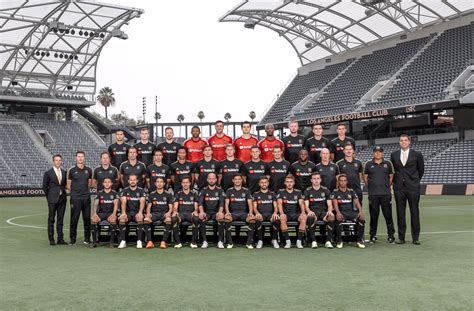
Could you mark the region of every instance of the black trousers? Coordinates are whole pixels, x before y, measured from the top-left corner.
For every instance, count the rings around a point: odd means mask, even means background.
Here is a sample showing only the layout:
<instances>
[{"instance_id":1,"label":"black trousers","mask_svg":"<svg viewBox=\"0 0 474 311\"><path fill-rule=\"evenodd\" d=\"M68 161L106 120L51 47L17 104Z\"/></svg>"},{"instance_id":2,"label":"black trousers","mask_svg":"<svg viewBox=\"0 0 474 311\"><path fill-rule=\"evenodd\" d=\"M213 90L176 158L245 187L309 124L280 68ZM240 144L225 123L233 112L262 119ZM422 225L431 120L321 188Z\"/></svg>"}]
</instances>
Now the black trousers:
<instances>
[{"instance_id":1,"label":"black trousers","mask_svg":"<svg viewBox=\"0 0 474 311\"><path fill-rule=\"evenodd\" d=\"M389 238L393 238L395 233L393 220L392 213L391 199L391 195L369 195L369 202L370 224L370 237L376 236L377 232L378 222L380 210L381 209L386 222L387 230L387 234Z\"/></svg>"},{"instance_id":2,"label":"black trousers","mask_svg":"<svg viewBox=\"0 0 474 311\"><path fill-rule=\"evenodd\" d=\"M62 241L64 239L63 232L63 223L65 211L66 203L65 201L61 201L56 203L48 203L48 237L50 241L54 241L54 227L55 219L57 216L56 225L57 237L58 241Z\"/></svg>"},{"instance_id":3,"label":"black trousers","mask_svg":"<svg viewBox=\"0 0 474 311\"><path fill-rule=\"evenodd\" d=\"M410 210L411 226L411 233L413 241L419 241L420 229L419 207L420 193L418 192L411 192L404 190L396 190L395 193L395 198L397 209L397 213L398 235L400 240L405 240L406 226L406 206L408 201Z\"/></svg>"},{"instance_id":4,"label":"black trousers","mask_svg":"<svg viewBox=\"0 0 474 311\"><path fill-rule=\"evenodd\" d=\"M90 241L91 227L91 202L90 198L84 199L73 199L71 198L70 202L71 206L70 229L70 237L71 241L75 242L77 235L77 229L79 218L82 211L82 216L84 227L84 241Z\"/></svg>"}]
</instances>

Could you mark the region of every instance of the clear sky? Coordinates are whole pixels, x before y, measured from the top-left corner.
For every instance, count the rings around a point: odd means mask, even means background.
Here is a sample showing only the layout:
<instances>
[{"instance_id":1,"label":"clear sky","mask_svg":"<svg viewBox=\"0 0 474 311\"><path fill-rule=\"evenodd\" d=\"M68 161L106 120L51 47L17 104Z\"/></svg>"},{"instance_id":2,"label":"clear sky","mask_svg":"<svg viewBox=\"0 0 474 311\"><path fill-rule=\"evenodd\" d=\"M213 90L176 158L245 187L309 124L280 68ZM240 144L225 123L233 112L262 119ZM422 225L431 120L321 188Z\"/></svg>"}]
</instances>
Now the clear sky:
<instances>
[{"instance_id":1,"label":"clear sky","mask_svg":"<svg viewBox=\"0 0 474 311\"><path fill-rule=\"evenodd\" d=\"M253 30L245 29L242 23L219 23L217 19L240 2L240 0L218 0L200 1L192 0L170 1L133 0L113 0L113 4L142 8L145 12L142 17L131 21L129 25L121 28L130 36L128 40L112 39L104 48L99 59L97 74L97 90L105 86L110 86L115 93L116 105L109 113L114 113L124 110L132 117L142 116L142 97L147 97L147 121L152 122L155 109L155 95L158 95L158 110L162 116L162 121L175 122L178 114L183 114L186 121L198 121L197 112L203 110L206 116L205 121L221 120L226 112L231 112L233 122L248 119L249 112L254 110L259 118L268 105L273 101L294 74L300 65L296 54L287 41L279 37L276 33L262 27L257 27ZM104 115L103 108L97 105L93 109Z\"/></svg>"}]
</instances>

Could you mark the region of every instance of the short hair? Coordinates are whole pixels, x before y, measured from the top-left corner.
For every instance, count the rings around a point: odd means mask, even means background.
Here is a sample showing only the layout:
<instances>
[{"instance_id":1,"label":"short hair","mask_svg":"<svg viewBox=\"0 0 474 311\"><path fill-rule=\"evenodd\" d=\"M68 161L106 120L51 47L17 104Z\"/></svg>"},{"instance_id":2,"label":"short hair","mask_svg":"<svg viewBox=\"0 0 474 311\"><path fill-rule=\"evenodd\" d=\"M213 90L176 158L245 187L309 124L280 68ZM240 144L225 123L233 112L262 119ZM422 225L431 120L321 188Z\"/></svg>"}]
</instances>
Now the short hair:
<instances>
[{"instance_id":1,"label":"short hair","mask_svg":"<svg viewBox=\"0 0 474 311\"><path fill-rule=\"evenodd\" d=\"M217 179L217 173L213 172L211 172L207 174L207 176L208 178L211 174L216 176Z\"/></svg>"},{"instance_id":2,"label":"short hair","mask_svg":"<svg viewBox=\"0 0 474 311\"><path fill-rule=\"evenodd\" d=\"M111 177L107 176L103 178L102 183L106 180L108 179L109 180L113 183L113 181Z\"/></svg>"},{"instance_id":3,"label":"short hair","mask_svg":"<svg viewBox=\"0 0 474 311\"><path fill-rule=\"evenodd\" d=\"M338 179L343 178L345 178L347 180L348 179L346 174L344 173L340 174L338 177Z\"/></svg>"},{"instance_id":4,"label":"short hair","mask_svg":"<svg viewBox=\"0 0 474 311\"><path fill-rule=\"evenodd\" d=\"M354 145L353 147L352 143L348 142L348 143L344 145L344 149L349 146L350 147L353 149L354 149Z\"/></svg>"},{"instance_id":5,"label":"short hair","mask_svg":"<svg viewBox=\"0 0 474 311\"><path fill-rule=\"evenodd\" d=\"M215 126L216 125L220 123L224 125L224 122L222 120L218 120L215 122Z\"/></svg>"},{"instance_id":6,"label":"short hair","mask_svg":"<svg viewBox=\"0 0 474 311\"><path fill-rule=\"evenodd\" d=\"M149 132L149 129L146 127L144 127L140 129L140 132L146 131Z\"/></svg>"},{"instance_id":7,"label":"short hair","mask_svg":"<svg viewBox=\"0 0 474 311\"><path fill-rule=\"evenodd\" d=\"M260 147L256 145L252 145L251 148L251 150L256 149L258 149L260 152Z\"/></svg>"},{"instance_id":8,"label":"short hair","mask_svg":"<svg viewBox=\"0 0 474 311\"><path fill-rule=\"evenodd\" d=\"M273 148L273 150L277 149L278 150L282 150L282 149L280 145L274 145Z\"/></svg>"},{"instance_id":9,"label":"short hair","mask_svg":"<svg viewBox=\"0 0 474 311\"><path fill-rule=\"evenodd\" d=\"M131 152L129 151L133 149L138 152L137 148L133 146L132 146L128 149L127 154L127 155Z\"/></svg>"},{"instance_id":10,"label":"short hair","mask_svg":"<svg viewBox=\"0 0 474 311\"><path fill-rule=\"evenodd\" d=\"M130 180L131 177L133 177L137 178L138 181L138 176L135 174L131 174L128 176L128 180Z\"/></svg>"},{"instance_id":11,"label":"short hair","mask_svg":"<svg viewBox=\"0 0 474 311\"><path fill-rule=\"evenodd\" d=\"M346 124L342 122L341 122L337 124L337 127L342 126L346 127Z\"/></svg>"},{"instance_id":12,"label":"short hair","mask_svg":"<svg viewBox=\"0 0 474 311\"><path fill-rule=\"evenodd\" d=\"M241 123L241 128L246 124L250 125L251 127L251 123L249 121L245 121Z\"/></svg>"},{"instance_id":13,"label":"short hair","mask_svg":"<svg viewBox=\"0 0 474 311\"><path fill-rule=\"evenodd\" d=\"M411 138L408 134L404 133L400 135L400 138L405 137L410 141L411 141Z\"/></svg>"},{"instance_id":14,"label":"short hair","mask_svg":"<svg viewBox=\"0 0 474 311\"><path fill-rule=\"evenodd\" d=\"M243 178L243 175L240 173L235 173L232 178L233 180L235 177L239 177Z\"/></svg>"},{"instance_id":15,"label":"short hair","mask_svg":"<svg viewBox=\"0 0 474 311\"><path fill-rule=\"evenodd\" d=\"M259 183L261 181L269 181L269 178L268 177L264 175L265 176L261 176L259 179Z\"/></svg>"},{"instance_id":16,"label":"short hair","mask_svg":"<svg viewBox=\"0 0 474 311\"><path fill-rule=\"evenodd\" d=\"M296 123L298 126L299 124L298 125L298 121L295 120L291 120L288 122L288 126L290 126L292 124Z\"/></svg>"},{"instance_id":17,"label":"short hair","mask_svg":"<svg viewBox=\"0 0 474 311\"><path fill-rule=\"evenodd\" d=\"M157 176L155 182L156 184L156 181L160 180L160 179L164 182L166 182L166 179L162 176Z\"/></svg>"},{"instance_id":18,"label":"short hair","mask_svg":"<svg viewBox=\"0 0 474 311\"><path fill-rule=\"evenodd\" d=\"M191 182L191 177L188 175L183 175L181 179L181 183L185 180L189 180L187 181Z\"/></svg>"},{"instance_id":19,"label":"short hair","mask_svg":"<svg viewBox=\"0 0 474 311\"><path fill-rule=\"evenodd\" d=\"M163 156L163 151L160 149L156 149L153 151L153 155L156 155L157 152L162 154Z\"/></svg>"},{"instance_id":20,"label":"short hair","mask_svg":"<svg viewBox=\"0 0 474 311\"><path fill-rule=\"evenodd\" d=\"M270 127L275 128L273 124L271 123L266 123L265 126L266 129L267 127L268 126L272 126Z\"/></svg>"},{"instance_id":21,"label":"short hair","mask_svg":"<svg viewBox=\"0 0 474 311\"><path fill-rule=\"evenodd\" d=\"M116 134L120 132L124 133L124 130L122 129L117 129L115 132Z\"/></svg>"},{"instance_id":22,"label":"short hair","mask_svg":"<svg viewBox=\"0 0 474 311\"><path fill-rule=\"evenodd\" d=\"M187 154L187 150L184 146L180 146L177 150L178 153L180 150L184 150Z\"/></svg>"},{"instance_id":23,"label":"short hair","mask_svg":"<svg viewBox=\"0 0 474 311\"><path fill-rule=\"evenodd\" d=\"M312 125L313 130L315 127L316 126L321 126L322 128L322 123L316 123Z\"/></svg>"},{"instance_id":24,"label":"short hair","mask_svg":"<svg viewBox=\"0 0 474 311\"><path fill-rule=\"evenodd\" d=\"M172 130L170 131L174 132L173 128L168 126L168 127L165 128L165 132L168 130Z\"/></svg>"},{"instance_id":25,"label":"short hair","mask_svg":"<svg viewBox=\"0 0 474 311\"><path fill-rule=\"evenodd\" d=\"M58 154L54 154L56 155L53 155L52 159L54 160L56 157L60 157L58 158L62 159L62 155Z\"/></svg>"},{"instance_id":26,"label":"short hair","mask_svg":"<svg viewBox=\"0 0 474 311\"><path fill-rule=\"evenodd\" d=\"M76 156L80 154L83 154L85 157L85 152L81 150L77 150L76 152Z\"/></svg>"},{"instance_id":27,"label":"short hair","mask_svg":"<svg viewBox=\"0 0 474 311\"><path fill-rule=\"evenodd\" d=\"M319 172L312 172L311 177L318 175L321 177L321 173Z\"/></svg>"},{"instance_id":28,"label":"short hair","mask_svg":"<svg viewBox=\"0 0 474 311\"><path fill-rule=\"evenodd\" d=\"M295 177L291 174L289 174L285 176L285 181L286 179L290 179L294 181L295 181Z\"/></svg>"},{"instance_id":29,"label":"short hair","mask_svg":"<svg viewBox=\"0 0 474 311\"><path fill-rule=\"evenodd\" d=\"M224 147L226 148L224 149L231 148L235 149L234 145L230 144L228 144Z\"/></svg>"},{"instance_id":30,"label":"short hair","mask_svg":"<svg viewBox=\"0 0 474 311\"><path fill-rule=\"evenodd\" d=\"M101 159L103 155L108 155L110 158L110 154L106 151L102 151L104 152L101 152L100 157Z\"/></svg>"},{"instance_id":31,"label":"short hair","mask_svg":"<svg viewBox=\"0 0 474 311\"><path fill-rule=\"evenodd\" d=\"M210 148L212 151L212 146L210 145L205 145L203 149L203 151L208 148Z\"/></svg>"},{"instance_id":32,"label":"short hair","mask_svg":"<svg viewBox=\"0 0 474 311\"><path fill-rule=\"evenodd\" d=\"M198 129L200 132L200 130L199 126L194 125L191 129L191 130L196 129Z\"/></svg>"}]
</instances>

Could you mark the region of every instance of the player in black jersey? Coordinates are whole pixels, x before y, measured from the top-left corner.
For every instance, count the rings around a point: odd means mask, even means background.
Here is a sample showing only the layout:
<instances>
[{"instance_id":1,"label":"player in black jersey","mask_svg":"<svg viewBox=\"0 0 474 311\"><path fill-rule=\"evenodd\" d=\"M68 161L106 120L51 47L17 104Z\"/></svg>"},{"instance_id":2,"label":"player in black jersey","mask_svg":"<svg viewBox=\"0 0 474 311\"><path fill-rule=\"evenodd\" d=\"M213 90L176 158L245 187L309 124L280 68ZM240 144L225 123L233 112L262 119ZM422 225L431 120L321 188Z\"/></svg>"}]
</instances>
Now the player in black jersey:
<instances>
[{"instance_id":1,"label":"player in black jersey","mask_svg":"<svg viewBox=\"0 0 474 311\"><path fill-rule=\"evenodd\" d=\"M195 187L197 187L197 190L200 190L207 186L207 178L209 173L217 173L219 169L219 162L213 159L213 151L211 145L205 146L203 151L204 157L203 159L194 164L193 173L195 182Z\"/></svg>"},{"instance_id":2,"label":"player in black jersey","mask_svg":"<svg viewBox=\"0 0 474 311\"><path fill-rule=\"evenodd\" d=\"M119 168L122 163L127 160L128 150L131 146L129 144L125 143L125 138L124 131L119 129L115 133L116 142L108 147L108 151L111 157L111 164L117 168Z\"/></svg>"},{"instance_id":3,"label":"player in black jersey","mask_svg":"<svg viewBox=\"0 0 474 311\"><path fill-rule=\"evenodd\" d=\"M119 220L120 239L121 241L118 248L121 249L126 248L126 227L129 221L137 221L137 248L142 248L142 241L144 225L144 220L143 213L146 201L145 200L145 192L142 188L138 186L138 177L132 174L128 178L128 182L129 186L123 189L120 195L121 199L121 213Z\"/></svg>"},{"instance_id":4,"label":"player in black jersey","mask_svg":"<svg viewBox=\"0 0 474 311\"><path fill-rule=\"evenodd\" d=\"M180 236L180 224L185 221L192 223L192 240L190 246L192 248L197 248L198 231L199 227L198 206L198 195L191 190L191 177L187 176L181 177L181 190L176 193L174 197L172 221L174 240L175 238L175 248L181 248L182 246Z\"/></svg>"},{"instance_id":5,"label":"player in black jersey","mask_svg":"<svg viewBox=\"0 0 474 311\"><path fill-rule=\"evenodd\" d=\"M355 150L356 146L355 141L353 138L346 136L347 128L346 130L346 125L343 123L339 123L337 126L337 134L338 136L331 141L332 152L331 157L334 163L344 158L344 148L347 144L351 144Z\"/></svg>"},{"instance_id":6,"label":"player in black jersey","mask_svg":"<svg viewBox=\"0 0 474 311\"><path fill-rule=\"evenodd\" d=\"M146 249L154 248L154 244L152 240L152 233L151 226L154 222L159 221L165 225L165 231L164 229L163 239L160 244L161 249L167 249L167 242L171 229L172 222L171 217L173 209L173 196L169 193L165 191L166 182L164 177L158 176L155 180L154 190L148 197L148 201L144 220L145 224L145 229L147 240Z\"/></svg>"},{"instance_id":7,"label":"player in black jersey","mask_svg":"<svg viewBox=\"0 0 474 311\"><path fill-rule=\"evenodd\" d=\"M171 127L167 127L166 129L165 127L165 141L157 145L156 149L161 150L163 154L164 158L163 159L164 164L165 164L169 166L173 163L177 161L177 150L183 146L174 140L174 132L172 128Z\"/></svg>"},{"instance_id":8,"label":"player in black jersey","mask_svg":"<svg viewBox=\"0 0 474 311\"><path fill-rule=\"evenodd\" d=\"M209 220L213 220L217 222L218 228L218 248L224 248L224 232L225 228L224 217L224 213L225 195L223 190L217 187L217 175L212 172L207 175L207 186L200 191L198 198L199 217L200 223L200 231L203 242L200 248L207 248L208 244L206 234L206 222Z\"/></svg>"},{"instance_id":9,"label":"player in black jersey","mask_svg":"<svg viewBox=\"0 0 474 311\"><path fill-rule=\"evenodd\" d=\"M327 188L321 186L321 176L319 172L316 172L311 175L311 187L308 187L304 192L306 215L307 213L307 223L309 230L309 238L312 248L317 248L317 243L315 237L315 233L316 221L320 220L325 222L326 226L326 239L325 248L333 248L332 242L333 238L333 232L335 223L335 219L332 206L331 193Z\"/></svg>"},{"instance_id":10,"label":"player in black jersey","mask_svg":"<svg viewBox=\"0 0 474 311\"><path fill-rule=\"evenodd\" d=\"M137 184L139 187L143 187L145 183L146 177L146 165L142 162L138 161L137 156L137 149L134 147L130 147L128 151L128 160L122 163L119 168L120 175L123 188L128 187L128 181L130 175L135 175L138 179Z\"/></svg>"},{"instance_id":11,"label":"player in black jersey","mask_svg":"<svg viewBox=\"0 0 474 311\"><path fill-rule=\"evenodd\" d=\"M285 179L285 189L279 190L277 197L277 202L280 216L282 236L285 241L285 249L291 248L291 243L288 232L288 228L287 221L297 221L299 222L297 238L296 244L298 248L303 248L302 239L306 230L306 221L307 219L305 211L303 193L299 190L294 188L295 184L295 179L292 175L288 175Z\"/></svg>"},{"instance_id":12,"label":"player in black jersey","mask_svg":"<svg viewBox=\"0 0 474 311\"><path fill-rule=\"evenodd\" d=\"M275 193L279 190L285 188L284 181L287 175L290 167L290 162L289 162L282 158L283 152L279 145L275 145L272 152L273 154L274 160L268 163L267 164L267 171L266 175L270 177L270 181L269 190L275 192Z\"/></svg>"},{"instance_id":13,"label":"player in black jersey","mask_svg":"<svg viewBox=\"0 0 474 311\"><path fill-rule=\"evenodd\" d=\"M165 179L165 191L170 183L170 170L169 166L163 163L163 155L162 151L158 149L154 151L153 163L147 167L146 172L146 180L148 189L150 193L156 190L155 183L158 177Z\"/></svg>"},{"instance_id":14,"label":"player in black jersey","mask_svg":"<svg viewBox=\"0 0 474 311\"><path fill-rule=\"evenodd\" d=\"M140 141L135 144L134 147L137 148L138 158L139 161L144 163L146 166L150 165L153 161L153 151L155 150L156 146L155 144L149 141L149 132L148 128L141 128L140 133Z\"/></svg>"},{"instance_id":15,"label":"player in black jersey","mask_svg":"<svg viewBox=\"0 0 474 311\"><path fill-rule=\"evenodd\" d=\"M192 176L192 171L194 164L187 160L187 153L186 148L182 147L178 149L178 157L177 161L171 164L170 169L171 175L171 179L173 186L173 191L175 195L182 188L182 177L187 176L191 178L191 184L193 183Z\"/></svg>"},{"instance_id":16,"label":"player in black jersey","mask_svg":"<svg viewBox=\"0 0 474 311\"><path fill-rule=\"evenodd\" d=\"M252 159L244 164L243 168L243 172L245 177L245 182L248 188L252 194L259 190L259 183L260 177L264 176L267 172L267 168L266 163L261 160L260 156L261 152L259 146L251 146L251 153Z\"/></svg>"},{"instance_id":17,"label":"player in black jersey","mask_svg":"<svg viewBox=\"0 0 474 311\"><path fill-rule=\"evenodd\" d=\"M339 174L339 169L337 165L330 160L330 153L328 149L324 148L321 152L321 163L317 164L314 170L316 172L320 172L322 180L321 185L322 185L332 191L337 187L337 177Z\"/></svg>"},{"instance_id":18,"label":"player in black jersey","mask_svg":"<svg viewBox=\"0 0 474 311\"><path fill-rule=\"evenodd\" d=\"M321 161L320 153L323 148L327 148L331 150L331 141L323 136L323 128L321 124L314 124L312 128L313 136L307 139L304 148L308 151L310 160L311 161L316 164L320 163Z\"/></svg>"},{"instance_id":19,"label":"player in black jersey","mask_svg":"<svg viewBox=\"0 0 474 311\"><path fill-rule=\"evenodd\" d=\"M99 191L103 190L103 182L105 178L109 178L113 181L112 189L117 190L119 186L120 182L120 175L118 169L110 164L110 156L108 152L101 152L100 159L101 165L95 168L93 172L92 183L92 187L97 189Z\"/></svg>"},{"instance_id":20,"label":"player in black jersey","mask_svg":"<svg viewBox=\"0 0 474 311\"><path fill-rule=\"evenodd\" d=\"M271 241L274 248L280 248L277 239L278 233L280 229L280 219L278 215L277 197L275 193L269 190L269 180L267 176L262 176L259 181L260 191L253 193L253 209L255 216L255 223L257 234L258 240L256 248L258 249L262 248L263 244L263 231L262 222L266 221L270 221L272 224L272 232Z\"/></svg>"},{"instance_id":21,"label":"player in black jersey","mask_svg":"<svg viewBox=\"0 0 474 311\"><path fill-rule=\"evenodd\" d=\"M227 145L225 150L226 154L226 159L219 163L218 184L225 191L233 186L233 177L236 173L241 174L243 171L243 162L235 158L235 149L233 145Z\"/></svg>"},{"instance_id":22,"label":"player in black jersey","mask_svg":"<svg viewBox=\"0 0 474 311\"><path fill-rule=\"evenodd\" d=\"M231 221L246 221L249 228L247 235L247 243L246 245L248 249L254 249L252 244L255 227L255 217L253 213L253 203L250 191L246 188L242 187L243 181L243 176L239 173L235 173L233 179L234 186L226 191L225 200L225 228L228 245L227 248L233 248L233 244L231 234Z\"/></svg>"},{"instance_id":23,"label":"player in black jersey","mask_svg":"<svg viewBox=\"0 0 474 311\"><path fill-rule=\"evenodd\" d=\"M350 144L344 146L344 158L338 161L336 164L338 166L340 174L346 174L348 181L348 187L356 191L359 201L362 205L363 197L361 185L361 181L363 177L363 163L359 160L355 158L354 147Z\"/></svg>"},{"instance_id":24,"label":"player in black jersey","mask_svg":"<svg viewBox=\"0 0 474 311\"><path fill-rule=\"evenodd\" d=\"M308 151L304 149L299 151L299 156L298 161L294 162L290 166L289 172L295 177L295 188L303 191L311 185L310 178L311 180L311 175L314 170L316 166L313 162L309 161L308 156Z\"/></svg>"},{"instance_id":25,"label":"player in black jersey","mask_svg":"<svg viewBox=\"0 0 474 311\"><path fill-rule=\"evenodd\" d=\"M298 134L298 121L291 121L287 124L290 130L290 134L282 139L284 144L285 154L285 159L291 163L298 161L300 149L301 151L304 147L305 139L303 136Z\"/></svg>"},{"instance_id":26,"label":"player in black jersey","mask_svg":"<svg viewBox=\"0 0 474 311\"><path fill-rule=\"evenodd\" d=\"M336 212L336 243L337 248L343 248L343 243L341 237L341 223L347 220L355 222L357 227L357 246L360 248L365 248L364 239L365 217L356 193L355 191L347 187L348 180L346 174L341 174L338 178L339 187L332 194L333 205Z\"/></svg>"},{"instance_id":27,"label":"player in black jersey","mask_svg":"<svg viewBox=\"0 0 474 311\"><path fill-rule=\"evenodd\" d=\"M99 230L98 225L101 221L106 220L109 222L109 236L110 234L109 246L113 248L114 246L115 237L117 221L117 216L119 201L119 196L117 192L112 190L113 180L109 177L103 177L102 190L99 190L94 201L91 219L92 238L93 240L91 246L94 248L98 246L99 242Z\"/></svg>"}]
</instances>

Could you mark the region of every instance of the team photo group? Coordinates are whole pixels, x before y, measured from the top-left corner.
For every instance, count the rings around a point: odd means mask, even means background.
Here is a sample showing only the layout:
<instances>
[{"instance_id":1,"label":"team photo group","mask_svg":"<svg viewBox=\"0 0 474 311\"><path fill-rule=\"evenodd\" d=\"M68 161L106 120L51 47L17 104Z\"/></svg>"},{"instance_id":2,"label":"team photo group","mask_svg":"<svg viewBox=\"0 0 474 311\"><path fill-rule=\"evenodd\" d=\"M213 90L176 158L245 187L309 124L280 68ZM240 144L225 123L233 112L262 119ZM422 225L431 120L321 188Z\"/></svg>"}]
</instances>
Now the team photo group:
<instances>
[{"instance_id":1,"label":"team photo group","mask_svg":"<svg viewBox=\"0 0 474 311\"><path fill-rule=\"evenodd\" d=\"M387 156L381 146L373 147L373 159L364 164L356 158L356 141L346 135L346 127L344 123L337 124L337 137L331 140L324 137L322 124L312 125L312 136L307 139L298 133L298 122L288 122L290 134L280 140L274 135L275 129L271 123L265 126L266 136L260 141L251 134L251 122L241 123L242 135L234 140L224 133L224 122L218 120L215 124L215 134L206 140L201 137L200 127L194 126L191 131L192 136L181 145L176 141L172 127L166 128L163 142L157 145L149 140L149 129L141 128L139 141L133 145L126 144L123 130L115 131L115 141L100 156L100 165L93 169L87 166L85 151L77 151L74 166L67 170L62 167L62 154L53 155L53 167L44 173L43 187L48 203L48 236L50 245L76 245L78 223L82 213L84 229L84 243L93 248L99 246L100 226L108 227L109 247L126 248L130 224L136 225L137 248L155 248L153 231L156 226L164 226L159 248L166 249L172 237L175 249L183 247L182 241L186 232L182 227L192 227L191 248L209 248L207 230L214 228L217 232L217 248L234 248L232 226L245 226L247 233L245 246L249 249L264 247L265 227L270 227L271 247L287 249L293 247L288 228L296 227L296 248L317 248L316 233L322 226L324 248L343 248L343 225L350 223L355 230L356 247L365 249L365 222L370 219L369 242L376 244L378 218L381 209L387 228L387 242L393 244L405 244L407 202L410 214L412 243L419 246L420 222L419 214L420 182L424 172L424 163L422 154L410 148L411 141L409 135L401 135L399 139L400 148ZM63 224L68 194L71 209L69 244L64 239ZM364 197L362 183L368 195L369 217L364 214L362 203ZM392 214L392 191L394 196L398 237L395 241L395 227ZM97 159L87 159L88 163Z\"/></svg>"}]
</instances>

